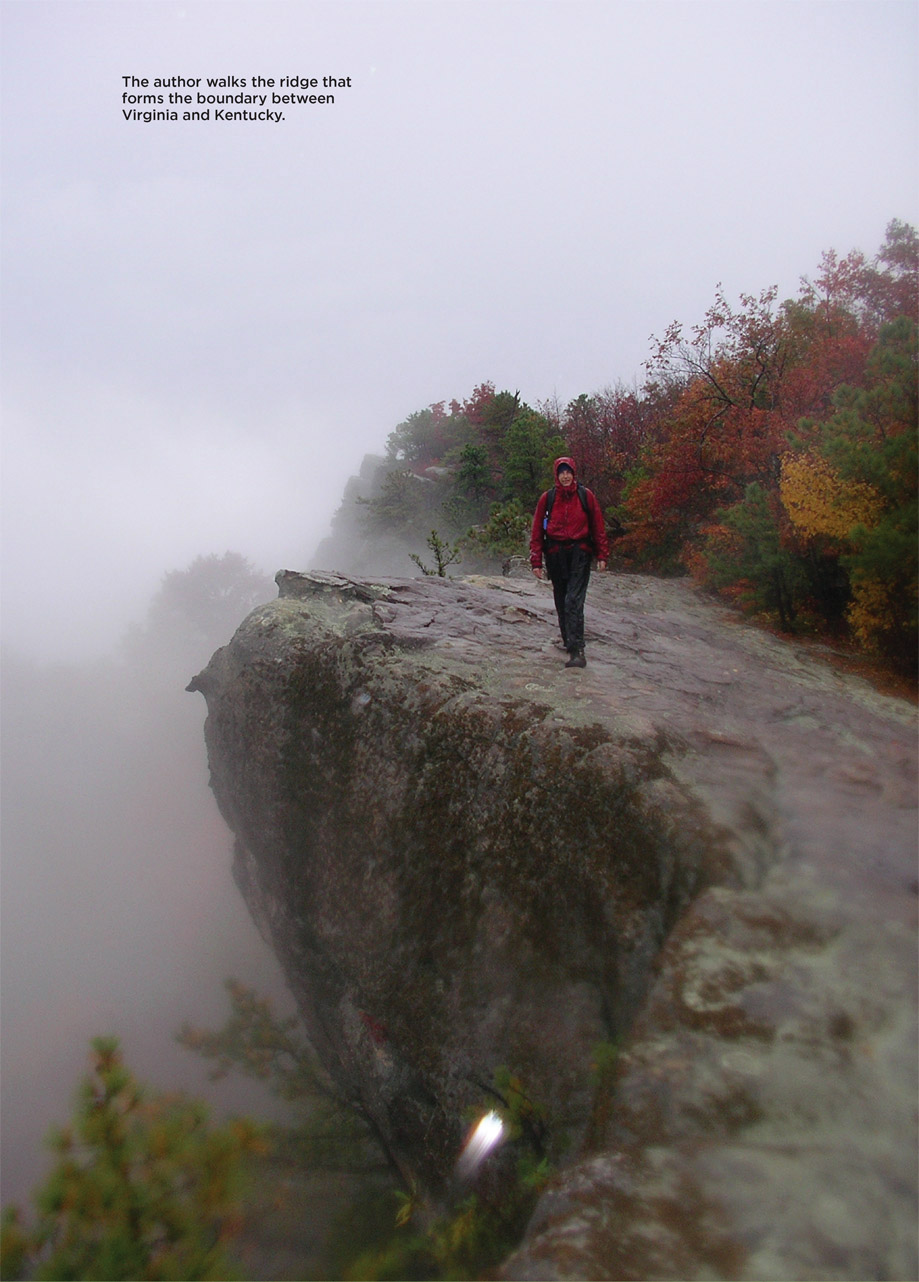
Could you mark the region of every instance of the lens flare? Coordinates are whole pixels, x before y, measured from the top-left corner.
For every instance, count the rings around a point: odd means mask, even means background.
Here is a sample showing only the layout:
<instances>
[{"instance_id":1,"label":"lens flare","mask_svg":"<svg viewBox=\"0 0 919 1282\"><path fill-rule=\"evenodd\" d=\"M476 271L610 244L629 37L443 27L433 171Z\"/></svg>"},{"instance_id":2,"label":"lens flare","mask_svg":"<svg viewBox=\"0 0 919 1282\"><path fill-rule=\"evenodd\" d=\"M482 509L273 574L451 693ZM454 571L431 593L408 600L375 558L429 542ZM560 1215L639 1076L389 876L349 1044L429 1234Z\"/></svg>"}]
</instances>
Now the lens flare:
<instances>
[{"instance_id":1,"label":"lens flare","mask_svg":"<svg viewBox=\"0 0 919 1282\"><path fill-rule=\"evenodd\" d=\"M505 1126L497 1113L491 1111L484 1115L471 1131L464 1145L457 1163L457 1173L464 1178L474 1173L492 1150L505 1138Z\"/></svg>"}]
</instances>

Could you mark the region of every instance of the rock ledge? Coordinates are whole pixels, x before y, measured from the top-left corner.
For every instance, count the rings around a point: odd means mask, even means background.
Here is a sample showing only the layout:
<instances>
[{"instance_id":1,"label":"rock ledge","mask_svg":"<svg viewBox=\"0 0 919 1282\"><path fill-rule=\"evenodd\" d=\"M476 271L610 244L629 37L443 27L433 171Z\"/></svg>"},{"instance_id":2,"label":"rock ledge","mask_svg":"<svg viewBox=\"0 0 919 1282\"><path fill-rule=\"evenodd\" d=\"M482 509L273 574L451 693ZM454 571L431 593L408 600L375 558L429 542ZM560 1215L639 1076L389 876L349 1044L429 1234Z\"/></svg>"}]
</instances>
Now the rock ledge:
<instances>
[{"instance_id":1,"label":"rock ledge","mask_svg":"<svg viewBox=\"0 0 919 1282\"><path fill-rule=\"evenodd\" d=\"M256 921L276 949L322 1062L375 1125L394 1162L436 1198L449 1183L468 1107L484 1100L500 1065L512 1068L541 1107L546 1143L565 1135L570 1153L503 1274L508 1278L916 1277L916 751L913 709L733 619L682 583L602 575L592 581L587 610L588 668L564 670L549 589L534 581L476 578L361 581L334 574L281 572L279 600L256 610L190 686L205 694L212 789L236 839L235 874ZM614 1082L597 1095L590 1068L594 1044L622 1040Z\"/></svg>"}]
</instances>

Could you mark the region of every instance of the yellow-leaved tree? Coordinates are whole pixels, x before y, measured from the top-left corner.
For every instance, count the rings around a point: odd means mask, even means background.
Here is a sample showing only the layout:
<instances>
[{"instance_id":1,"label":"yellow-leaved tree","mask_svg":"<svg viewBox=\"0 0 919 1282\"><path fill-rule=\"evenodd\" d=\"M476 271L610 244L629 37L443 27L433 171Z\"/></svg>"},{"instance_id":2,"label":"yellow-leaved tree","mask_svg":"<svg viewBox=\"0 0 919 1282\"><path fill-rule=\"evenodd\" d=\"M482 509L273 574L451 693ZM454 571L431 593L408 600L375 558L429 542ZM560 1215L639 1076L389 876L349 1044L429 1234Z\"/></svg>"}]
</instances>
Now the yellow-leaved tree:
<instances>
[{"instance_id":1,"label":"yellow-leaved tree","mask_svg":"<svg viewBox=\"0 0 919 1282\"><path fill-rule=\"evenodd\" d=\"M872 486L858 480L844 479L820 456L815 454L797 455L788 453L781 460L780 491L782 502L796 530L805 537L834 540L848 550L849 536L854 527L862 525L869 529L876 523L883 506L881 497Z\"/></svg>"},{"instance_id":2,"label":"yellow-leaved tree","mask_svg":"<svg viewBox=\"0 0 919 1282\"><path fill-rule=\"evenodd\" d=\"M796 449L781 460L780 497L791 522L806 541L822 541L821 551L837 556L848 578L850 594L847 616L854 637L867 649L880 652L911 671L915 668L917 636L917 537L919 526L916 479L919 468L919 416L917 404L917 326L910 318L902 317L884 326L866 365L866 387L840 386L833 398L833 414L821 424L802 419L799 437L791 439Z\"/></svg>"}]
</instances>

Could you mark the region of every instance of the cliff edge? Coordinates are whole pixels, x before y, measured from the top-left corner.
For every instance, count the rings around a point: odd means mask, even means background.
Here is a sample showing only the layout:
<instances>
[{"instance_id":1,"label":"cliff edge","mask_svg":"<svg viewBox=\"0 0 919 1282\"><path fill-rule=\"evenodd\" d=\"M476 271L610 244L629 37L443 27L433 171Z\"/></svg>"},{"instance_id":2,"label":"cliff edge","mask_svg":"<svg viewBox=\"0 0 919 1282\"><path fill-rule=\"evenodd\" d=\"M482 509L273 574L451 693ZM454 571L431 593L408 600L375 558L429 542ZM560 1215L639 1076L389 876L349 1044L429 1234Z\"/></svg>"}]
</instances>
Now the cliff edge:
<instances>
[{"instance_id":1,"label":"cliff edge","mask_svg":"<svg viewBox=\"0 0 919 1282\"><path fill-rule=\"evenodd\" d=\"M435 1201L449 1190L470 1110L496 1093L496 1069L510 1070L533 1105L529 1140L559 1165L504 1278L916 1277L916 746L914 709L729 616L683 583L607 575L592 579L586 612L588 668L564 670L549 588L528 579L351 579L331 573L279 574L280 599L255 610L189 687L205 694L212 789L236 840L234 873L253 915L279 957L317 1053L340 1087L371 1120L394 1164ZM595 1072L597 1044L607 1047L604 1072Z\"/></svg>"}]
</instances>

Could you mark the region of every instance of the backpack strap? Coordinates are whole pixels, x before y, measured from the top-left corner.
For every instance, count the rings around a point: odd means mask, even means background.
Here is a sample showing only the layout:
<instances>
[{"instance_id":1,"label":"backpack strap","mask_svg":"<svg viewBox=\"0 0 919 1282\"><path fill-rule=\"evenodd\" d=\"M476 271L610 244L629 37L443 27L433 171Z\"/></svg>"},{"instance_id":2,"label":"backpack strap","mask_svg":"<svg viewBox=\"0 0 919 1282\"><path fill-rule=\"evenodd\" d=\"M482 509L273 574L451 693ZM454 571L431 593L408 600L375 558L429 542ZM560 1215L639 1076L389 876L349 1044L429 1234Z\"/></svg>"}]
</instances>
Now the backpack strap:
<instances>
[{"instance_id":1,"label":"backpack strap","mask_svg":"<svg viewBox=\"0 0 919 1282\"><path fill-rule=\"evenodd\" d=\"M577 485L578 496L587 519L588 525L588 534L587 541L590 546L591 552L595 554L596 550L596 546L593 533L591 514L587 496L587 489L582 483L578 482Z\"/></svg>"},{"instance_id":2,"label":"backpack strap","mask_svg":"<svg viewBox=\"0 0 919 1282\"><path fill-rule=\"evenodd\" d=\"M549 519L556 496L556 487L552 486L547 492L546 506L542 523L542 527L543 543L545 544L547 537L547 527Z\"/></svg>"}]
</instances>

